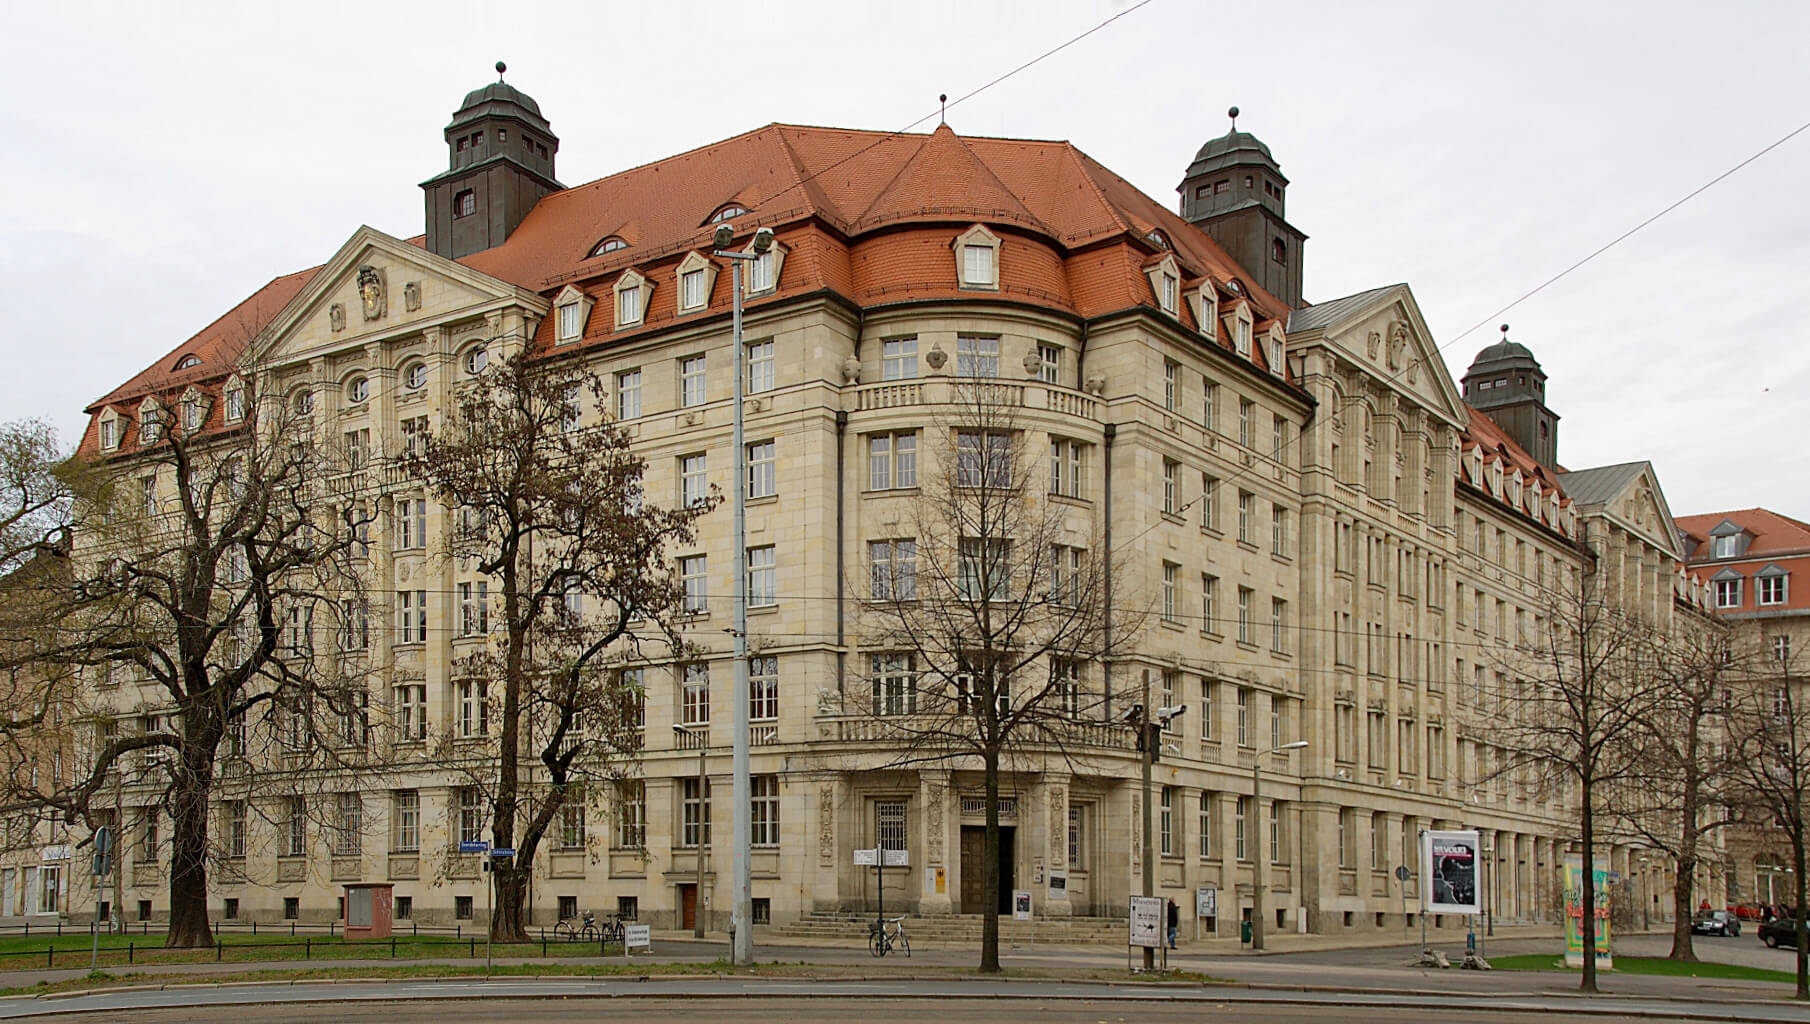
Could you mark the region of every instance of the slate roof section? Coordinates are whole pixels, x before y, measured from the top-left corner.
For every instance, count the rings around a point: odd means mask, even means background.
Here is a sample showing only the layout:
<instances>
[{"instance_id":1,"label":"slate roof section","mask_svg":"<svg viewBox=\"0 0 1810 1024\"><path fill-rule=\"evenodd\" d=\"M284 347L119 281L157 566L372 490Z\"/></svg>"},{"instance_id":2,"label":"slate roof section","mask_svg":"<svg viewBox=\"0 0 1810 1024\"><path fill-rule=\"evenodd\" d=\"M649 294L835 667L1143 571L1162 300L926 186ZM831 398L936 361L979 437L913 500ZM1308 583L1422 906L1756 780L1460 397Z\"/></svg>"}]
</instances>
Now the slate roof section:
<instances>
[{"instance_id":1,"label":"slate roof section","mask_svg":"<svg viewBox=\"0 0 1810 1024\"><path fill-rule=\"evenodd\" d=\"M1400 284L1393 284L1314 304L1291 311L1288 317L1286 330L1290 333L1302 332L1324 327L1362 308L1382 295L1404 286Z\"/></svg>"},{"instance_id":2,"label":"slate roof section","mask_svg":"<svg viewBox=\"0 0 1810 1024\"><path fill-rule=\"evenodd\" d=\"M1560 478L1566 491L1581 506L1599 506L1619 495L1644 472L1652 469L1649 461L1632 462L1565 472Z\"/></svg>"}]
</instances>

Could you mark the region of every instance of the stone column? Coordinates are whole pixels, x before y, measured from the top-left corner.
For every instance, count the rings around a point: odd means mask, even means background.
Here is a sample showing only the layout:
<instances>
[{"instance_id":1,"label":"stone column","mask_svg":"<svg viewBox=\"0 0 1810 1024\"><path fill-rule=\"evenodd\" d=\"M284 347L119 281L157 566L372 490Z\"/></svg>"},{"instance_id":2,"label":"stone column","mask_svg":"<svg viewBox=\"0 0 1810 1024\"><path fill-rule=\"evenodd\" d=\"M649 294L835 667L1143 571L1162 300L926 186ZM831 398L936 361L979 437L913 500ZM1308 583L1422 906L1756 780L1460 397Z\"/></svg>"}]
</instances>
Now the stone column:
<instances>
[{"instance_id":1,"label":"stone column","mask_svg":"<svg viewBox=\"0 0 1810 1024\"><path fill-rule=\"evenodd\" d=\"M918 913L924 916L948 915L953 912L952 889L956 881L954 872L950 868L948 835L951 831L952 805L949 771L925 770L919 772L919 789L918 800L924 825L922 872ZM936 892L936 879L940 876L944 883L942 892Z\"/></svg>"},{"instance_id":2,"label":"stone column","mask_svg":"<svg viewBox=\"0 0 1810 1024\"><path fill-rule=\"evenodd\" d=\"M1044 881L1040 892L1033 884L1033 906L1040 906L1044 917L1065 918L1072 916L1073 907L1065 892L1060 898L1054 896L1050 881L1054 874L1059 873L1066 879L1068 868L1068 800L1070 776L1065 773L1051 773L1042 776L1042 785L1033 789L1033 796L1040 790L1043 797L1041 810L1048 839L1046 852L1033 862L1033 878L1036 863L1042 862Z\"/></svg>"}]
</instances>

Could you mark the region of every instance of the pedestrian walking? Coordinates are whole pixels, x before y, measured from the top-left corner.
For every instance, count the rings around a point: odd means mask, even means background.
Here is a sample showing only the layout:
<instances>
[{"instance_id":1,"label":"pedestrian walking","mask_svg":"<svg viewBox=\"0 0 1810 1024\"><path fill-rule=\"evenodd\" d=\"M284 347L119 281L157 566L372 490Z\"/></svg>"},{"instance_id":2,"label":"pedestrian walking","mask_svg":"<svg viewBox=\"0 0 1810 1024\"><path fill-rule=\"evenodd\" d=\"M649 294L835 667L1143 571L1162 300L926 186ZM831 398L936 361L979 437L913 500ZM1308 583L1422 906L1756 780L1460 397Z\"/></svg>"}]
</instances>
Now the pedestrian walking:
<instances>
[{"instance_id":1,"label":"pedestrian walking","mask_svg":"<svg viewBox=\"0 0 1810 1024\"><path fill-rule=\"evenodd\" d=\"M1170 898L1167 903L1167 931L1168 945L1171 950L1176 950L1179 927L1179 907L1174 899Z\"/></svg>"}]
</instances>

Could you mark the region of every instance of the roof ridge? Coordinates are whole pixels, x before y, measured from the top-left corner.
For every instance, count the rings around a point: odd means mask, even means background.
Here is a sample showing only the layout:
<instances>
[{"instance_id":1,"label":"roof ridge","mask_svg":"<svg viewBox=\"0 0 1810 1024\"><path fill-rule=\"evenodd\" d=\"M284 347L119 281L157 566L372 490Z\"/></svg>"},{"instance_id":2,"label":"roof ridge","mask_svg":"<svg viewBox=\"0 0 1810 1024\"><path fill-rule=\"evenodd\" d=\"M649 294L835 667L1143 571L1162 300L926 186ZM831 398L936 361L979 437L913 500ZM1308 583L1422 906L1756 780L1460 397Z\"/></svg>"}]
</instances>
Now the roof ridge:
<instances>
[{"instance_id":1,"label":"roof ridge","mask_svg":"<svg viewBox=\"0 0 1810 1024\"><path fill-rule=\"evenodd\" d=\"M920 177L927 184L938 180L929 161L947 153L966 160L971 167L985 176L981 183L995 194L991 202L1010 201L998 211L1022 217L1029 224L1055 238L1056 232L1029 210L1018 196L1001 180L997 174L954 130L943 124L925 139L862 212L853 221L854 230L875 226L872 222L881 216L907 181Z\"/></svg>"}]
</instances>

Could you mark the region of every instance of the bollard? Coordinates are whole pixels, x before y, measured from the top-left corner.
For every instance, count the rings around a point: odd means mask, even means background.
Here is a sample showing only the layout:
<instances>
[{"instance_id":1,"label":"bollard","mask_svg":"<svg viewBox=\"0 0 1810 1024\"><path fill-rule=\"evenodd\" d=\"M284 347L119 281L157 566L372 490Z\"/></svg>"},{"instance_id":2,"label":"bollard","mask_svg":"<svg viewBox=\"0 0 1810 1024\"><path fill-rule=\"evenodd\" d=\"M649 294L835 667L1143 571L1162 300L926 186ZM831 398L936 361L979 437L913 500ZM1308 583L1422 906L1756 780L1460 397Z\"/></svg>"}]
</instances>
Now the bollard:
<instances>
[{"instance_id":1,"label":"bollard","mask_svg":"<svg viewBox=\"0 0 1810 1024\"><path fill-rule=\"evenodd\" d=\"M221 961L223 957L223 941L217 938L216 947L216 958L217 962Z\"/></svg>"},{"instance_id":2,"label":"bollard","mask_svg":"<svg viewBox=\"0 0 1810 1024\"><path fill-rule=\"evenodd\" d=\"M255 937L258 933L257 928L257 922L254 918L251 923L252 933Z\"/></svg>"},{"instance_id":3,"label":"bollard","mask_svg":"<svg viewBox=\"0 0 1810 1024\"><path fill-rule=\"evenodd\" d=\"M29 921L26 921L24 925L24 937L30 937L30 928L31 926Z\"/></svg>"},{"instance_id":4,"label":"bollard","mask_svg":"<svg viewBox=\"0 0 1810 1024\"><path fill-rule=\"evenodd\" d=\"M543 958L547 956L547 943L543 929L541 941Z\"/></svg>"},{"instance_id":5,"label":"bollard","mask_svg":"<svg viewBox=\"0 0 1810 1024\"><path fill-rule=\"evenodd\" d=\"M130 964L135 962L135 945L129 942L128 945L128 963Z\"/></svg>"},{"instance_id":6,"label":"bollard","mask_svg":"<svg viewBox=\"0 0 1810 1024\"><path fill-rule=\"evenodd\" d=\"M475 959L475 938L469 941L470 946L469 951L469 956Z\"/></svg>"},{"instance_id":7,"label":"bollard","mask_svg":"<svg viewBox=\"0 0 1810 1024\"><path fill-rule=\"evenodd\" d=\"M62 936L62 931L63 923L60 919L57 923L57 936L60 937Z\"/></svg>"},{"instance_id":8,"label":"bollard","mask_svg":"<svg viewBox=\"0 0 1810 1024\"><path fill-rule=\"evenodd\" d=\"M307 960L311 959L311 937L307 937L305 940L305 955L304 959Z\"/></svg>"},{"instance_id":9,"label":"bollard","mask_svg":"<svg viewBox=\"0 0 1810 1024\"><path fill-rule=\"evenodd\" d=\"M47 947L47 968L54 967L54 946Z\"/></svg>"},{"instance_id":10,"label":"bollard","mask_svg":"<svg viewBox=\"0 0 1810 1024\"><path fill-rule=\"evenodd\" d=\"M396 940L394 935L392 935L390 945L390 955L393 960L396 955Z\"/></svg>"},{"instance_id":11,"label":"bollard","mask_svg":"<svg viewBox=\"0 0 1810 1024\"><path fill-rule=\"evenodd\" d=\"M292 919L291 926L291 935L293 938L296 934L296 921Z\"/></svg>"}]
</instances>

